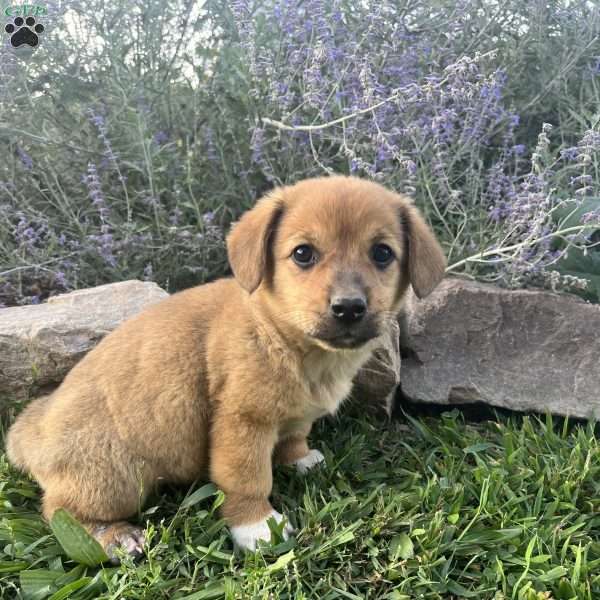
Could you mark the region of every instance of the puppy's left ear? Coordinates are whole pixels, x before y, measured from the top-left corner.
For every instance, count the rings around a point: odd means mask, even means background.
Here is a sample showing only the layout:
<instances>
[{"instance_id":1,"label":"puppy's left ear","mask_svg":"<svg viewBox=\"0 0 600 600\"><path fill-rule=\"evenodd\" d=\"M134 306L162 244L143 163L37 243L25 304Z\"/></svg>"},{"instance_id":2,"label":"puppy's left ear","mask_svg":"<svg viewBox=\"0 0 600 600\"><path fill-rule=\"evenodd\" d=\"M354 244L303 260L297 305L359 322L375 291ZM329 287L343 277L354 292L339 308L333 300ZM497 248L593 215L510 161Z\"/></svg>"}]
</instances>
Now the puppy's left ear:
<instances>
[{"instance_id":1,"label":"puppy's left ear","mask_svg":"<svg viewBox=\"0 0 600 600\"><path fill-rule=\"evenodd\" d=\"M268 268L268 256L270 243L278 222L283 212L283 203L279 190L275 190L258 201L252 209L243 214L241 218L233 227L227 238L227 249L229 261L235 277L239 284L250 293L256 290L265 276Z\"/></svg>"},{"instance_id":2,"label":"puppy's left ear","mask_svg":"<svg viewBox=\"0 0 600 600\"><path fill-rule=\"evenodd\" d=\"M418 298L422 298L430 294L441 281L445 275L446 259L442 249L435 236L424 220L419 210L408 199L400 197L400 217L403 229L406 236L408 253L407 264L409 278L414 291Z\"/></svg>"}]
</instances>

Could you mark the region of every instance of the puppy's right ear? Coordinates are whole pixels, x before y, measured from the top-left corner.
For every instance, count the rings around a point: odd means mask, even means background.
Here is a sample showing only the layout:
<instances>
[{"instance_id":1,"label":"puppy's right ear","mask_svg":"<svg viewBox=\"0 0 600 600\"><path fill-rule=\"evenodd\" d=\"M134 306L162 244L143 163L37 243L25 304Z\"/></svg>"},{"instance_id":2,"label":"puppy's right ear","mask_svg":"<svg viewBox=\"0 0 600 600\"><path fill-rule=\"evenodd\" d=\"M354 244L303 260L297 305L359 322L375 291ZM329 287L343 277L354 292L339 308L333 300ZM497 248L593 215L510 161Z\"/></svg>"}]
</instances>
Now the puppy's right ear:
<instances>
[{"instance_id":1,"label":"puppy's right ear","mask_svg":"<svg viewBox=\"0 0 600 600\"><path fill-rule=\"evenodd\" d=\"M265 276L268 266L268 256L270 243L278 223L283 213L283 203L280 190L275 190L258 201L252 209L243 214L241 218L233 227L227 238L227 249L229 261L235 277L239 284L250 293L256 290Z\"/></svg>"}]
</instances>

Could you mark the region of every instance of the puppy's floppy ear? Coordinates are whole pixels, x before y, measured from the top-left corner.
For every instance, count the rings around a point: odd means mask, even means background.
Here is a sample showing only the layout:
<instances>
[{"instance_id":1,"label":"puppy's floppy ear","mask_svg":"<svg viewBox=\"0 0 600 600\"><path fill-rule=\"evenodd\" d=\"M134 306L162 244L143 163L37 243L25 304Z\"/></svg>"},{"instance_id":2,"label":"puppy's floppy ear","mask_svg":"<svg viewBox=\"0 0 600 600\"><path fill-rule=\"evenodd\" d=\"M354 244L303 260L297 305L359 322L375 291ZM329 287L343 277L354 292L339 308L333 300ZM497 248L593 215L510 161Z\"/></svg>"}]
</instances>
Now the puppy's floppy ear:
<instances>
[{"instance_id":1,"label":"puppy's floppy ear","mask_svg":"<svg viewBox=\"0 0 600 600\"><path fill-rule=\"evenodd\" d=\"M265 275L268 267L268 254L270 242L283 211L283 203L279 190L275 190L258 201L252 209L243 214L241 218L233 227L227 238L227 249L229 261L235 277L239 284L250 293L257 289Z\"/></svg>"},{"instance_id":2,"label":"puppy's floppy ear","mask_svg":"<svg viewBox=\"0 0 600 600\"><path fill-rule=\"evenodd\" d=\"M417 298L423 298L431 293L444 277L446 264L446 259L442 249L435 236L424 220L419 210L408 199L400 197L400 217L407 243L408 254L407 265L409 278Z\"/></svg>"}]
</instances>

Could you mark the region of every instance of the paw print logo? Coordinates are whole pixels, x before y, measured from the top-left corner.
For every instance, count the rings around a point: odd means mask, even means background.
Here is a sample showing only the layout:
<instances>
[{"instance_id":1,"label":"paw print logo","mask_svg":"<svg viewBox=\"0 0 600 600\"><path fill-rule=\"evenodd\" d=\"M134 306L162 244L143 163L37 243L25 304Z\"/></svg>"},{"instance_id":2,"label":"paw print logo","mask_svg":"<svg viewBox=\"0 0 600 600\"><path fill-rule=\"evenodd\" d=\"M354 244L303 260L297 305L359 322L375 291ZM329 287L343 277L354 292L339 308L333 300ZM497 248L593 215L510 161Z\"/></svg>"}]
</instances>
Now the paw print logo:
<instances>
[{"instance_id":1,"label":"paw print logo","mask_svg":"<svg viewBox=\"0 0 600 600\"><path fill-rule=\"evenodd\" d=\"M28 45L35 48L39 43L39 36L44 30L44 26L36 21L34 17L30 16L25 19L19 16L14 18L13 23L8 23L5 27L6 33L11 34L10 42L13 47L17 48L23 45Z\"/></svg>"}]
</instances>

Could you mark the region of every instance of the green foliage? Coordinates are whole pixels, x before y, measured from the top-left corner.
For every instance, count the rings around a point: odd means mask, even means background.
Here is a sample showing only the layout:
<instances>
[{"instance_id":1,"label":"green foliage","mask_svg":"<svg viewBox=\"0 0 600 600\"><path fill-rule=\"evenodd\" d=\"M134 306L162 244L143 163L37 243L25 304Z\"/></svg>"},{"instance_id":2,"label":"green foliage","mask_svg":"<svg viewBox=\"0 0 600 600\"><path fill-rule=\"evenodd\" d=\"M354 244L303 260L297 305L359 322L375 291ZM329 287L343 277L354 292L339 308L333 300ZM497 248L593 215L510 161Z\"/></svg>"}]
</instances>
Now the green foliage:
<instances>
[{"instance_id":1,"label":"green foliage","mask_svg":"<svg viewBox=\"0 0 600 600\"><path fill-rule=\"evenodd\" d=\"M597 599L600 593L600 446L592 425L570 424L567 420L514 417L474 424L464 421L457 411L445 413L438 419L413 418L389 423L366 417L358 409L343 417L317 426L312 443L326 454L326 466L303 477L287 467L276 469L273 504L287 513L298 531L296 537L243 556L234 554L228 533L216 510L224 497L210 485L188 491L168 488L152 499L139 520L147 526L149 555L136 564L128 561L118 567L83 567L68 557L38 515L39 493L34 485L0 461L0 584L4 598L163 598L167 599L238 598L320 598L424 599L475 598L479 600Z\"/></svg>"},{"instance_id":2,"label":"green foliage","mask_svg":"<svg viewBox=\"0 0 600 600\"><path fill-rule=\"evenodd\" d=\"M587 286L578 293L589 301L600 302L600 225L597 230L588 231L587 234L592 242L591 247L586 249L570 248L566 256L557 262L556 268L561 274L570 276L587 281ZM571 227L577 225L586 214L595 213L600 215L600 198L591 198L579 203L569 203L556 214L556 219L562 219L565 227Z\"/></svg>"},{"instance_id":3,"label":"green foliage","mask_svg":"<svg viewBox=\"0 0 600 600\"><path fill-rule=\"evenodd\" d=\"M48 28L38 50L1 76L0 123L0 304L37 302L60 291L130 278L152 279L172 291L215 278L227 272L223 234L232 222L274 183L289 182L331 170L348 173L352 168L351 154L362 164L378 153L379 134L368 118L345 122L335 134L291 137L274 128L267 128L260 149L256 132L266 118L312 123L347 114L343 97L320 108L308 101L281 111L280 75L293 48L285 49L293 34L277 28L273 2L227 2L210 0L202 5L184 0L129 0L110 4L92 0L69 4L60 29ZM598 129L600 10L591 2L476 2L459 5L449 0L395 0L381 4L391 17L375 18L381 3L337 3L350 33L337 43L353 39L355 53L332 58L334 72L356 71L353 85L359 86L362 59L374 75L398 54L407 56L399 81L383 78L380 83L392 90L412 80L418 87L429 75L444 80L444 70L463 56L486 68L466 82L475 88L441 87L441 104L428 105L427 95L406 113L406 135L418 169L414 179L406 180L405 159L390 163L384 183L411 192L436 228L452 262L502 240L510 228L489 220L486 169L496 160L506 137L506 115L510 111L522 116L514 138L523 144L527 153L507 157L502 166L518 182L543 122L553 123L552 148L574 145L588 129ZM464 115L480 114L471 102L479 87L492 96L499 91L504 112L495 125L487 117L485 130L477 139L459 135L460 144L437 150L430 135L419 138L419 119L425 110L443 121L447 108L459 110L454 135ZM406 42L390 53L388 39L377 38L377 26L405 26ZM277 64L257 66L267 71L256 78L249 38L259 42L260 57L273 56ZM290 88L301 97L310 91L306 87L310 64L300 64ZM561 198L568 197L574 188L560 174L545 183ZM486 271L475 260L461 267L479 278ZM234 14L241 4L254 7L242 23ZM297 52L315 51L314 38ZM334 98L335 85L319 91ZM491 76L497 87L485 83Z\"/></svg>"},{"instance_id":4,"label":"green foliage","mask_svg":"<svg viewBox=\"0 0 600 600\"><path fill-rule=\"evenodd\" d=\"M50 527L54 535L69 558L84 565L91 566L96 566L108 560L107 556L100 545L82 526L69 512L63 509L58 509L54 514L50 522Z\"/></svg>"}]
</instances>

